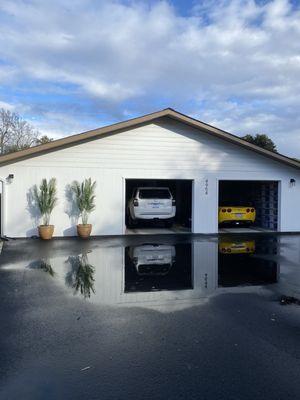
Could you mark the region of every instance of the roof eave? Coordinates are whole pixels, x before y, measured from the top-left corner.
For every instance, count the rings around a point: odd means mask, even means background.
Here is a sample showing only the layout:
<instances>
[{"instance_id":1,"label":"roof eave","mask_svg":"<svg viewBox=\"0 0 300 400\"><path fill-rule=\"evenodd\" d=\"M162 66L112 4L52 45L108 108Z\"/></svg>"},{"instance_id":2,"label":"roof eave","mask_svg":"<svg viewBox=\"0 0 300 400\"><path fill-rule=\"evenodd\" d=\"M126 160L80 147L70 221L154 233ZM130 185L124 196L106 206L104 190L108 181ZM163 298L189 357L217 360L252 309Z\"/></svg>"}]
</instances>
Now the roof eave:
<instances>
[{"instance_id":1,"label":"roof eave","mask_svg":"<svg viewBox=\"0 0 300 400\"><path fill-rule=\"evenodd\" d=\"M147 123L163 117L169 117L178 121L184 123L221 139L255 152L296 169L300 169L300 163L281 154L272 152L250 143L238 137L220 129L212 126L169 108L156 112L100 128L88 131L53 141L48 143L5 155L0 157L0 166L2 166L47 153L94 139L102 135L115 133Z\"/></svg>"}]
</instances>

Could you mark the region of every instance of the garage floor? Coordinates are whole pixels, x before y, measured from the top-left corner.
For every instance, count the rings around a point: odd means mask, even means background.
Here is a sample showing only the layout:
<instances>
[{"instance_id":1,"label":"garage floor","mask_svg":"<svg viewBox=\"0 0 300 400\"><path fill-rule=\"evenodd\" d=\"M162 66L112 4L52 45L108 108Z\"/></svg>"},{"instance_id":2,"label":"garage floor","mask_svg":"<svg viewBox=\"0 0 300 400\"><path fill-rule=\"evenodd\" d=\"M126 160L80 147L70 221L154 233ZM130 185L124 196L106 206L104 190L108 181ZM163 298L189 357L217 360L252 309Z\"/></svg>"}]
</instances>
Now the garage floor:
<instances>
[{"instance_id":1,"label":"garage floor","mask_svg":"<svg viewBox=\"0 0 300 400\"><path fill-rule=\"evenodd\" d=\"M229 227L227 228L219 228L219 233L250 233L267 232L275 232L270 229L268 229L257 227Z\"/></svg>"},{"instance_id":2,"label":"garage floor","mask_svg":"<svg viewBox=\"0 0 300 400\"><path fill-rule=\"evenodd\" d=\"M141 227L130 229L127 228L125 232L126 235L140 235L138 234L146 235L169 234L186 234L191 233L191 229L179 225L175 225L171 228L155 227ZM272 232L274 231L263 228L257 227L230 227L226 228L219 228L219 233L255 233Z\"/></svg>"},{"instance_id":3,"label":"garage floor","mask_svg":"<svg viewBox=\"0 0 300 400\"><path fill-rule=\"evenodd\" d=\"M127 227L125 234L128 235L146 234L150 235L163 234L186 233L184 234L191 233L191 229L178 225L174 224L171 228L157 227L140 227L128 229Z\"/></svg>"}]
</instances>

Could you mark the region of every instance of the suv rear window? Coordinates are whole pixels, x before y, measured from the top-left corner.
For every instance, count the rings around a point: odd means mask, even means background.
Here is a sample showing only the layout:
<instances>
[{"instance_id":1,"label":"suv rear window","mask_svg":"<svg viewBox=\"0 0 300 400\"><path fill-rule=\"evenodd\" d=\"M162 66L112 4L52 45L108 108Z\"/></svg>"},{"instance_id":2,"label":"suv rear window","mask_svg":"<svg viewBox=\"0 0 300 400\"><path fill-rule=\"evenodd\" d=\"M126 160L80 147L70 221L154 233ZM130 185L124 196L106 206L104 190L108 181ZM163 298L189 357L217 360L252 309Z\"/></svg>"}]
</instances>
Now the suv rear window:
<instances>
[{"instance_id":1,"label":"suv rear window","mask_svg":"<svg viewBox=\"0 0 300 400\"><path fill-rule=\"evenodd\" d=\"M159 199L170 199L171 197L171 195L168 189L140 189L139 192L139 198L142 199L154 199L152 198Z\"/></svg>"}]
</instances>

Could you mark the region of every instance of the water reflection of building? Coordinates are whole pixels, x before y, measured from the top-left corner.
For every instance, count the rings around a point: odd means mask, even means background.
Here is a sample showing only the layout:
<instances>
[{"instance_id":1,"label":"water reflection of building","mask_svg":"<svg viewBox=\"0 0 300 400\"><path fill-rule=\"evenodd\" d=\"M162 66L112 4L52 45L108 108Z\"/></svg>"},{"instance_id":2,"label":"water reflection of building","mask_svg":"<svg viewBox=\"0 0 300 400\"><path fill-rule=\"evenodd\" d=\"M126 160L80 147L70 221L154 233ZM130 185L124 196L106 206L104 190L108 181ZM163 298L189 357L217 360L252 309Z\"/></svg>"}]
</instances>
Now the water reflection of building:
<instances>
[{"instance_id":1,"label":"water reflection of building","mask_svg":"<svg viewBox=\"0 0 300 400\"><path fill-rule=\"evenodd\" d=\"M280 295L291 295L299 297L300 277L300 237L264 235L255 239L241 239L241 243L235 238L227 238L218 244L216 239L195 241L187 244L179 243L166 244L162 243L133 246L126 248L120 246L114 247L107 247L93 246L90 250L84 249L88 256L88 264L93 266L92 274L88 274L88 282L92 284L88 293L81 284L86 282L85 275L80 275L71 285L67 285L67 277L70 272L70 257L66 254L58 256L54 250L48 260L54 273L53 282L60 282L70 295L74 296L74 287L78 288L76 295L99 305L104 304L114 305L169 308L178 309L191 306L207 299L212 295L229 291L255 290L258 285L263 286ZM35 264L34 260L27 266L32 269ZM230 252L221 250L230 248L236 250ZM82 258L83 253L77 256ZM74 271L72 276L76 278Z\"/></svg>"},{"instance_id":2,"label":"water reflection of building","mask_svg":"<svg viewBox=\"0 0 300 400\"><path fill-rule=\"evenodd\" d=\"M73 257L55 257L55 253L51 260L52 267L55 272L56 280L64 285L70 295L74 295L74 287L78 287L76 295L84 297L89 301L99 304L121 305L128 306L158 307L170 306L174 309L180 309L201 302L214 292L217 286L217 243L196 242L188 245L176 245L152 244L145 247L138 246L130 248L118 247L101 247L93 249L88 255L88 263L94 267L93 272L92 290L87 297L83 295L87 292L80 289L80 285L75 286L78 267L77 263L70 263L70 259L75 260L83 256ZM131 274L126 276L126 264L128 268L130 262ZM136 287L133 286L136 278L138 279ZM160 271L163 264L164 272ZM138 267L143 266L142 272ZM147 264L151 268L147 271ZM131 289L126 291L126 287Z\"/></svg>"},{"instance_id":3,"label":"water reflection of building","mask_svg":"<svg viewBox=\"0 0 300 400\"><path fill-rule=\"evenodd\" d=\"M276 283L278 278L277 244L272 241L271 242L257 241L257 246L254 239L250 240L232 237L226 240L221 240L219 246L218 275L218 287L227 287L264 285Z\"/></svg>"},{"instance_id":4,"label":"water reflection of building","mask_svg":"<svg viewBox=\"0 0 300 400\"><path fill-rule=\"evenodd\" d=\"M300 300L300 235L283 235L278 237L278 247L280 250L280 256L279 260L280 268L280 280L274 289L276 290L278 294L292 296Z\"/></svg>"}]
</instances>

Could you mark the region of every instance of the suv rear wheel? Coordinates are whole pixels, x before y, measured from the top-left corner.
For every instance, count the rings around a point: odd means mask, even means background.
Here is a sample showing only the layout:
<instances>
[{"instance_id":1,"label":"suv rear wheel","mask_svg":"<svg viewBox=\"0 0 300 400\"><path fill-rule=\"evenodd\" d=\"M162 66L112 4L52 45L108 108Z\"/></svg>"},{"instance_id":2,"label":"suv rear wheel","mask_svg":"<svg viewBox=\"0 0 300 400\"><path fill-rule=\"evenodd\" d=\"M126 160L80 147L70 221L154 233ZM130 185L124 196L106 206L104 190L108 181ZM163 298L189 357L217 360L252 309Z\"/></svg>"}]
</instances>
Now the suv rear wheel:
<instances>
[{"instance_id":1,"label":"suv rear wheel","mask_svg":"<svg viewBox=\"0 0 300 400\"><path fill-rule=\"evenodd\" d=\"M165 227L171 228L173 226L174 220L172 219L168 220L166 220L165 223Z\"/></svg>"}]
</instances>

